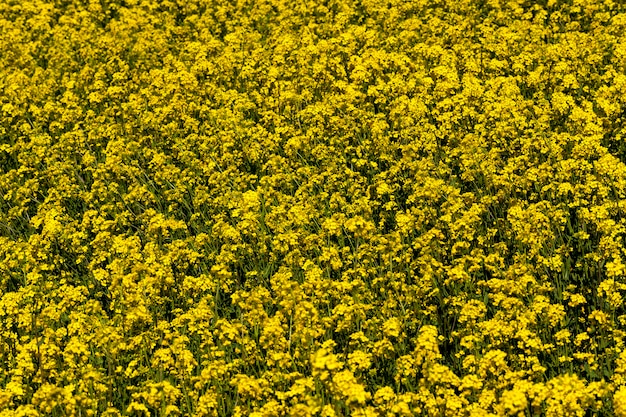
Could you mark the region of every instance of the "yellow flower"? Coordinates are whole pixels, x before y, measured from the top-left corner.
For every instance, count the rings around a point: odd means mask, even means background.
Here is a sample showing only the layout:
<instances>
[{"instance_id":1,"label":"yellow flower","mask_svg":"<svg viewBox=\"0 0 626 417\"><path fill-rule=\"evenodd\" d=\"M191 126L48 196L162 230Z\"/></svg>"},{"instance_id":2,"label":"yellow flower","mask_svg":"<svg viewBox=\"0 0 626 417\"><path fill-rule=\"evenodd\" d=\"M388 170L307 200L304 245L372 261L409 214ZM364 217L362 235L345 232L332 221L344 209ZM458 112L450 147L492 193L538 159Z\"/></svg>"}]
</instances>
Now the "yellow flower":
<instances>
[{"instance_id":1,"label":"yellow flower","mask_svg":"<svg viewBox=\"0 0 626 417\"><path fill-rule=\"evenodd\" d=\"M388 337L398 337L402 329L401 327L401 323L399 319L395 317L387 320L383 323L383 334Z\"/></svg>"},{"instance_id":2,"label":"yellow flower","mask_svg":"<svg viewBox=\"0 0 626 417\"><path fill-rule=\"evenodd\" d=\"M616 417L626 417L626 387L622 386L614 392L613 398L613 410Z\"/></svg>"},{"instance_id":3,"label":"yellow flower","mask_svg":"<svg viewBox=\"0 0 626 417\"><path fill-rule=\"evenodd\" d=\"M356 378L352 372L348 370L344 370L335 374L332 378L334 389L339 396L345 398L345 401L349 404L353 403L360 404L364 404L371 398L371 394L365 390L364 386L358 382Z\"/></svg>"}]
</instances>

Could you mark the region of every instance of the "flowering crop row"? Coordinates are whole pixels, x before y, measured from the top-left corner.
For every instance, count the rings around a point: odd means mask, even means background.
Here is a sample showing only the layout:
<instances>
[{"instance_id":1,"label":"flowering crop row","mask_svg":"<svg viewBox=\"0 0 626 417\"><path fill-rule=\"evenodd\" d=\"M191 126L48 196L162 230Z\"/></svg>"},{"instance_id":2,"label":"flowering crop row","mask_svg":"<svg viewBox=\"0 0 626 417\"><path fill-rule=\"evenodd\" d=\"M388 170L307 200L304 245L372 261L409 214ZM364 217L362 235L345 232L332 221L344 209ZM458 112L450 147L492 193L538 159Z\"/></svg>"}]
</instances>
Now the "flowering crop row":
<instances>
[{"instance_id":1,"label":"flowering crop row","mask_svg":"<svg viewBox=\"0 0 626 417\"><path fill-rule=\"evenodd\" d=\"M0 417L34 416L539 416L626 415L626 164L626 5L619 0L317 0L0 0Z\"/></svg>"}]
</instances>

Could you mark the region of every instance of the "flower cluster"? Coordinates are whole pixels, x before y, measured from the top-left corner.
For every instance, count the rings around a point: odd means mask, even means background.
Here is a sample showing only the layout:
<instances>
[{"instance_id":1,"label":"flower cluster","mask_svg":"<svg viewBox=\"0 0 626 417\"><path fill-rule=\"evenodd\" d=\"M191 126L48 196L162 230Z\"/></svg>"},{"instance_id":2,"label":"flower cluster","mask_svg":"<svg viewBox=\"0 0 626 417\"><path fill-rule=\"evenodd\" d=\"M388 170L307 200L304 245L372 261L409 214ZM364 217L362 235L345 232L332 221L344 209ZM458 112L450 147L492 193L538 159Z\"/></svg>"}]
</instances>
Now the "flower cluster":
<instances>
[{"instance_id":1,"label":"flower cluster","mask_svg":"<svg viewBox=\"0 0 626 417\"><path fill-rule=\"evenodd\" d=\"M206 0L0 0L0 417L73 416L527 416L626 415L626 167L626 5L616 0L370 1Z\"/></svg>"}]
</instances>

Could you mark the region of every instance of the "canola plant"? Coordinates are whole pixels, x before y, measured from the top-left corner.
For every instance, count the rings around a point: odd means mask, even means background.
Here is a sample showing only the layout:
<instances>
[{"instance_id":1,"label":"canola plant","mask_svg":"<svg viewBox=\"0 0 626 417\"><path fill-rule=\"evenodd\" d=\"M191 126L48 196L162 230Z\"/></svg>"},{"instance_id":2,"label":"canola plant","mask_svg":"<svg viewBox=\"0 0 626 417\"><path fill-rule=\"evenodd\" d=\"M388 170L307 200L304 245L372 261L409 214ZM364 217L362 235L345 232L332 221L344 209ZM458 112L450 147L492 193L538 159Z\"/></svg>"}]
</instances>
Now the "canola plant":
<instances>
[{"instance_id":1,"label":"canola plant","mask_svg":"<svg viewBox=\"0 0 626 417\"><path fill-rule=\"evenodd\" d=\"M611 0L0 0L0 416L251 416L626 416L626 137L626 3Z\"/></svg>"}]
</instances>

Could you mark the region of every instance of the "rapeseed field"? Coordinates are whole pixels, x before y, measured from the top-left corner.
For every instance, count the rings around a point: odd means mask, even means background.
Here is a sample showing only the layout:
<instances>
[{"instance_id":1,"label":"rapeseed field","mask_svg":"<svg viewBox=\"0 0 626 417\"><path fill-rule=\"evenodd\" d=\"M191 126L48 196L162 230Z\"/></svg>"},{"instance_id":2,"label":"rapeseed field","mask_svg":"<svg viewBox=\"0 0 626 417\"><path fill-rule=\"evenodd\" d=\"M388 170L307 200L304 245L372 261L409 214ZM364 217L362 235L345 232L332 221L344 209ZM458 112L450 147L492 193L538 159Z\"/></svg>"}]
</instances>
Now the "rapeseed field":
<instances>
[{"instance_id":1,"label":"rapeseed field","mask_svg":"<svg viewBox=\"0 0 626 417\"><path fill-rule=\"evenodd\" d=\"M0 417L74 416L360 416L626 416L626 2L613 0L0 0Z\"/></svg>"}]
</instances>

